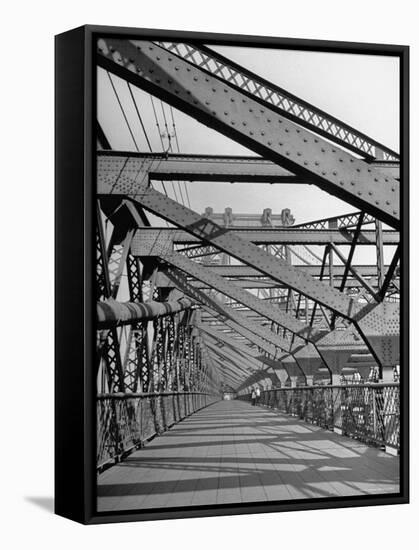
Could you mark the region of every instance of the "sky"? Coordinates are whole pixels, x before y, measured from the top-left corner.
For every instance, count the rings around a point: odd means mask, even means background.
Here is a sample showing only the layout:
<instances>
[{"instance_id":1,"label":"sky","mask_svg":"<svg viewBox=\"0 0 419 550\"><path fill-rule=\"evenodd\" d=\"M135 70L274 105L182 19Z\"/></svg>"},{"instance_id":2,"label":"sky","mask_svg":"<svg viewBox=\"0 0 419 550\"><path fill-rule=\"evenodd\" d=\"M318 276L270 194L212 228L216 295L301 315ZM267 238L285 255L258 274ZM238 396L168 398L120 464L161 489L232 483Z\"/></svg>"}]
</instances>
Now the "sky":
<instances>
[{"instance_id":1,"label":"sky","mask_svg":"<svg viewBox=\"0 0 419 550\"><path fill-rule=\"evenodd\" d=\"M399 72L398 59L394 57L252 48L222 47L211 46L214 50L347 123L394 150L399 151ZM216 212L223 212L227 206L238 212L261 214L264 208L272 208L273 213L280 213L283 208L290 208L297 223L353 212L355 208L313 186L283 184L279 185L235 183L199 183L165 184L169 197L185 201L188 194L192 209L201 213L210 205ZM160 134L172 134L175 123L178 141L170 140L174 152L201 154L255 155L254 153L155 98L136 88L131 88L145 127L153 152L168 150L169 144L167 137L160 138ZM127 151L149 151L127 84L117 77L108 75L104 70L98 68L98 118L113 149ZM371 256L366 246L358 251L354 261L361 263ZM132 128L136 145L131 136L116 98L116 91ZM393 247L387 247L385 260L389 262ZM153 225L167 225L152 217ZM160 183L154 183L155 188L163 191Z\"/></svg>"}]
</instances>

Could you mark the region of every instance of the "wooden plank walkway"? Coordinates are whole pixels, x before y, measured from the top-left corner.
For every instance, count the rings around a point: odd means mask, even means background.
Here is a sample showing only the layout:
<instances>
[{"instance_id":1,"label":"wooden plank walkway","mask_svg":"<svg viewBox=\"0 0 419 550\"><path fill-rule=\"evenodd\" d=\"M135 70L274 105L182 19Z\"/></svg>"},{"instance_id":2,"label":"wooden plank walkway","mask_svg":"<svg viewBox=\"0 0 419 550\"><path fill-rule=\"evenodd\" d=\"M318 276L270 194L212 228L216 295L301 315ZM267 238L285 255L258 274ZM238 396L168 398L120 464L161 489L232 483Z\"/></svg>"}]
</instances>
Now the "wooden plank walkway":
<instances>
[{"instance_id":1,"label":"wooden plank walkway","mask_svg":"<svg viewBox=\"0 0 419 550\"><path fill-rule=\"evenodd\" d=\"M125 461L110 468L98 476L98 511L162 508L168 507L284 500L385 493L397 493L399 489L399 458L277 412L238 401L221 401L194 414L128 457Z\"/></svg>"}]
</instances>

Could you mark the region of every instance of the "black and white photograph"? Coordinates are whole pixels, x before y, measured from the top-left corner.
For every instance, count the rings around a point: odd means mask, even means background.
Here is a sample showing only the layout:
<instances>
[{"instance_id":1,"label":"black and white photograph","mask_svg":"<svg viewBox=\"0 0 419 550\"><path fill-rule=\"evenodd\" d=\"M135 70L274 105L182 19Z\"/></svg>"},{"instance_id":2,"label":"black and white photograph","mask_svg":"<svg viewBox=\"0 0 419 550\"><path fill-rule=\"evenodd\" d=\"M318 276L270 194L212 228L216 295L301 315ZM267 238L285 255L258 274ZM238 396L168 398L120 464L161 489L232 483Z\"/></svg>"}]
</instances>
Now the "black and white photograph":
<instances>
[{"instance_id":1,"label":"black and white photograph","mask_svg":"<svg viewBox=\"0 0 419 550\"><path fill-rule=\"evenodd\" d=\"M197 42L105 37L97 39L97 159L96 293L97 303L97 512L112 512L236 505L400 494L400 380L404 375L400 354L400 100L399 56L208 44Z\"/></svg>"}]
</instances>

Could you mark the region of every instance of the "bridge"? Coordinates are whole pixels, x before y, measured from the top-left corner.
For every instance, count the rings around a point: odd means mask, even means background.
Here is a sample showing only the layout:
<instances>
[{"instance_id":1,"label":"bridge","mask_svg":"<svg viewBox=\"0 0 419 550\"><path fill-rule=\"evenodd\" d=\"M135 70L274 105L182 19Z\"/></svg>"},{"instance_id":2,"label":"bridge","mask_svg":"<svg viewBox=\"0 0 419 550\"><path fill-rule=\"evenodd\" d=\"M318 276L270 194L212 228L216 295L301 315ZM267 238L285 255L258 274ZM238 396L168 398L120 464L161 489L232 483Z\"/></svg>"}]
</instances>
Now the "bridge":
<instances>
[{"instance_id":1,"label":"bridge","mask_svg":"<svg viewBox=\"0 0 419 550\"><path fill-rule=\"evenodd\" d=\"M99 511L143 509L399 493L400 379L404 375L400 355L400 157L394 150L205 45L103 38L97 44L98 83L96 251L97 375L97 506ZM281 199L293 193L314 192L326 215L304 220ZM208 149L192 153L180 150L180 134L192 127L199 143L230 140L237 155ZM211 202L228 188L237 203L214 209ZM259 209L257 197L268 190L274 201Z\"/></svg>"}]
</instances>

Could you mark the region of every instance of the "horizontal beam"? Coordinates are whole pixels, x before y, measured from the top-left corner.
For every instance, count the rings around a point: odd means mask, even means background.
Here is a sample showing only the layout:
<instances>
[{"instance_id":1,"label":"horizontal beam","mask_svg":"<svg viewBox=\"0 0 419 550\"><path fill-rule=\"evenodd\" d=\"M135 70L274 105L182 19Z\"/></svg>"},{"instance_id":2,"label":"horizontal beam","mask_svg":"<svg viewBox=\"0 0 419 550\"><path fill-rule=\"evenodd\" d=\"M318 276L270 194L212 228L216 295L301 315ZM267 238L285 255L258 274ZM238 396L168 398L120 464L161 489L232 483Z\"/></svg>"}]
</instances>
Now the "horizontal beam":
<instances>
[{"instance_id":1,"label":"horizontal beam","mask_svg":"<svg viewBox=\"0 0 419 550\"><path fill-rule=\"evenodd\" d=\"M96 307L97 315L97 329L105 329L123 325L129 325L141 321L155 319L155 318L173 314L190 308L195 302L187 298L181 298L177 301L159 302L152 301L145 303L127 302L123 303L110 299L104 302L98 302Z\"/></svg>"},{"instance_id":2,"label":"horizontal beam","mask_svg":"<svg viewBox=\"0 0 419 550\"><path fill-rule=\"evenodd\" d=\"M326 245L332 242L336 245L352 245L354 230L324 229L317 230L273 228L236 229L229 227L229 232L255 244L262 245ZM172 240L174 244L183 245L195 245L202 242L198 237L194 236L183 230L167 228L141 228L135 234L131 247L132 254L137 255L137 249L141 246L141 242L144 237L148 239L156 239L161 238L165 241ZM376 230L362 230L356 245L375 245L376 239ZM398 245L400 240L398 231L383 230L383 245Z\"/></svg>"},{"instance_id":3,"label":"horizontal beam","mask_svg":"<svg viewBox=\"0 0 419 550\"><path fill-rule=\"evenodd\" d=\"M295 175L290 171L268 160L258 157L207 155L168 154L160 153L143 153L119 151L98 151L98 161L97 170L101 175L114 179L118 177L118 170L121 160L125 162L127 158L132 159L131 166L136 168L138 172L130 174L134 180L136 174L148 175L149 179L158 181L185 180L191 182L226 182L233 183L237 182L256 183L297 183L310 184L310 179ZM381 171L395 178L399 179L399 163L372 163ZM130 177L129 172L123 172L124 177Z\"/></svg>"},{"instance_id":4,"label":"horizontal beam","mask_svg":"<svg viewBox=\"0 0 419 550\"><path fill-rule=\"evenodd\" d=\"M222 266L210 265L205 267L206 269L220 276L232 278L237 277L262 277L260 271L250 266L240 266L236 265ZM315 277L320 277L321 266L309 265L303 266L294 266L295 269ZM358 272L364 276L377 276L377 267L374 265L355 265ZM337 265L333 267L334 272L333 273L334 277L342 277L344 272L345 266ZM389 266L385 266L386 271ZM327 279L326 275L323 279Z\"/></svg>"}]
</instances>

